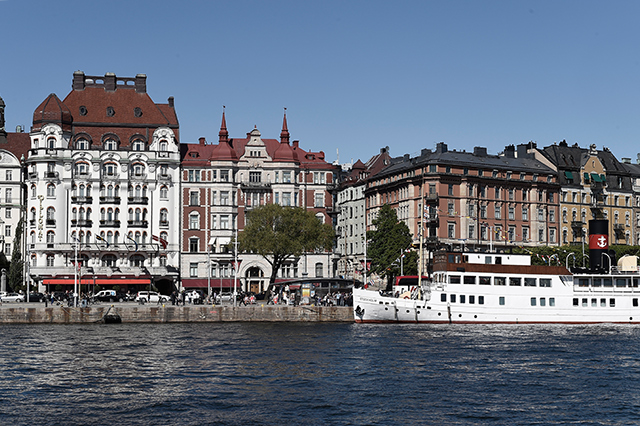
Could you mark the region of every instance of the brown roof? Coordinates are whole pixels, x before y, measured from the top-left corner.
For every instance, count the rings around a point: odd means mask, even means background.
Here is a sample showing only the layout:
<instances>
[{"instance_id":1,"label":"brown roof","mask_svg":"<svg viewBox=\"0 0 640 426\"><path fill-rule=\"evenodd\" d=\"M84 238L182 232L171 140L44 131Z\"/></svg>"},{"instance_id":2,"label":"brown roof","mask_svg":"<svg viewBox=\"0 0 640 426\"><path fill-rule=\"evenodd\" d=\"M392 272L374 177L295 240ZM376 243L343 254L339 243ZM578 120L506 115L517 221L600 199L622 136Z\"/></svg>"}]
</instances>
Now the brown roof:
<instances>
[{"instance_id":1,"label":"brown roof","mask_svg":"<svg viewBox=\"0 0 640 426\"><path fill-rule=\"evenodd\" d=\"M6 150L10 152L16 156L19 161L24 157L26 160L30 146L30 137L28 133L7 133L7 143L0 143L0 149Z\"/></svg>"}]
</instances>

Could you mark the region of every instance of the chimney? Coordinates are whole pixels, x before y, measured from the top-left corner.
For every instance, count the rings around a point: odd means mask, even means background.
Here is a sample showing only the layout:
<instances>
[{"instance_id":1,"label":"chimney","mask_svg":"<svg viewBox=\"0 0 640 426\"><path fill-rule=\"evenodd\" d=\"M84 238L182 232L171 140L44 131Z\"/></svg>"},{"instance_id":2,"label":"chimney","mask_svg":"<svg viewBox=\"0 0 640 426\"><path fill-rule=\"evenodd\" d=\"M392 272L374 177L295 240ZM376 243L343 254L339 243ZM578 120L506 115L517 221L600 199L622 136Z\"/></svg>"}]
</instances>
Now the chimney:
<instances>
[{"instance_id":1,"label":"chimney","mask_svg":"<svg viewBox=\"0 0 640 426\"><path fill-rule=\"evenodd\" d=\"M623 164L631 164L631 158L624 157L620 159Z\"/></svg>"},{"instance_id":2,"label":"chimney","mask_svg":"<svg viewBox=\"0 0 640 426\"><path fill-rule=\"evenodd\" d=\"M105 91L115 91L116 89L116 75L113 73L106 73L104 79L104 83Z\"/></svg>"},{"instance_id":3,"label":"chimney","mask_svg":"<svg viewBox=\"0 0 640 426\"><path fill-rule=\"evenodd\" d=\"M296 150L299 146L299 140L294 140L293 143L294 150L295 148Z\"/></svg>"},{"instance_id":4,"label":"chimney","mask_svg":"<svg viewBox=\"0 0 640 426\"><path fill-rule=\"evenodd\" d=\"M199 140L199 144L201 145L205 145L206 143L206 138L204 137L200 137Z\"/></svg>"},{"instance_id":5,"label":"chimney","mask_svg":"<svg viewBox=\"0 0 640 426\"><path fill-rule=\"evenodd\" d=\"M85 76L84 72L80 71L75 71L73 75L72 88L74 90L84 90L85 86Z\"/></svg>"},{"instance_id":6,"label":"chimney","mask_svg":"<svg viewBox=\"0 0 640 426\"><path fill-rule=\"evenodd\" d=\"M174 108L174 97L172 96L168 98L168 103L171 108Z\"/></svg>"},{"instance_id":7,"label":"chimney","mask_svg":"<svg viewBox=\"0 0 640 426\"><path fill-rule=\"evenodd\" d=\"M474 147L474 155L480 157L486 157L487 155L487 148L485 147Z\"/></svg>"},{"instance_id":8,"label":"chimney","mask_svg":"<svg viewBox=\"0 0 640 426\"><path fill-rule=\"evenodd\" d=\"M448 147L446 143L442 142L438 142L436 146L436 153L445 153L448 151Z\"/></svg>"},{"instance_id":9,"label":"chimney","mask_svg":"<svg viewBox=\"0 0 640 426\"><path fill-rule=\"evenodd\" d=\"M507 158L515 158L515 149L514 145L508 145L507 147L506 145L504 152L504 156Z\"/></svg>"},{"instance_id":10,"label":"chimney","mask_svg":"<svg viewBox=\"0 0 640 426\"><path fill-rule=\"evenodd\" d=\"M409 162L410 160L410 154L404 154L403 158L403 162Z\"/></svg>"},{"instance_id":11,"label":"chimney","mask_svg":"<svg viewBox=\"0 0 640 426\"><path fill-rule=\"evenodd\" d=\"M146 81L147 77L146 74L137 74L135 78L135 89L136 93L145 93L147 92L146 87Z\"/></svg>"},{"instance_id":12,"label":"chimney","mask_svg":"<svg viewBox=\"0 0 640 426\"><path fill-rule=\"evenodd\" d=\"M421 156L429 156L427 155L431 154L431 150L426 148L421 150Z\"/></svg>"}]
</instances>

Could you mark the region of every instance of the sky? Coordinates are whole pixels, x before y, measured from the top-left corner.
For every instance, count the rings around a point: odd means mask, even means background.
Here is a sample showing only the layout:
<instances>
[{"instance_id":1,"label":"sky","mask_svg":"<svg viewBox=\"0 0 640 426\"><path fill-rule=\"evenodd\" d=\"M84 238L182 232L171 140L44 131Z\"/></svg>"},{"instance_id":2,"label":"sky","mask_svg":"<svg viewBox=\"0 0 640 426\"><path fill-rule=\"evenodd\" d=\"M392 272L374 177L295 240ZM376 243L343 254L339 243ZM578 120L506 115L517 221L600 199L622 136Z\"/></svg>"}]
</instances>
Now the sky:
<instances>
[{"instance_id":1,"label":"sky","mask_svg":"<svg viewBox=\"0 0 640 426\"><path fill-rule=\"evenodd\" d=\"M200 136L216 143L224 105L229 137L242 138L256 126L264 138L279 138L285 107L291 136L305 150L324 151L327 161L345 163L359 159L365 161L388 145L392 156L418 155L422 148L433 149L438 142L447 142L449 149L472 151L475 146L487 147L489 154L498 154L508 145L535 141L540 148L563 140L583 146L607 147L618 157L638 158L640 137L640 1L484 1L474 0L370 1L112 0L105 2L78 0L0 0L0 95L6 103L6 129L13 132L18 124L29 129L35 108L52 92L62 99L70 92L73 72L77 70L100 77L110 71L123 78L146 73L148 93L156 103L164 103L173 95L180 126L181 143L196 142Z\"/></svg>"}]
</instances>

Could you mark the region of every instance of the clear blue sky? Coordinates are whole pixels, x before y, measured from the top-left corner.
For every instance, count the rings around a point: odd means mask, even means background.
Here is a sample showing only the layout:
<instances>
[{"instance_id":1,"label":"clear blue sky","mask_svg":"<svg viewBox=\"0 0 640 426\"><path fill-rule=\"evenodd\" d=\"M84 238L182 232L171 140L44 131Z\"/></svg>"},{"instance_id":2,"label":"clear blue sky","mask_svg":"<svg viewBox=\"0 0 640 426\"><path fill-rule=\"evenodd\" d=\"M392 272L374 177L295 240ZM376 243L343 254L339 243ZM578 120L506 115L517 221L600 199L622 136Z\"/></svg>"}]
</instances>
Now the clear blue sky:
<instances>
[{"instance_id":1,"label":"clear blue sky","mask_svg":"<svg viewBox=\"0 0 640 426\"><path fill-rule=\"evenodd\" d=\"M636 157L640 143L640 1L332 1L213 1L117 0L106 2L70 0L0 0L0 93L7 105L7 129L12 132L18 124L30 127L33 111L50 92L64 98L70 90L73 71L80 70L91 76L112 72L124 78L146 73L149 94L158 103L174 95L183 142L196 142L200 136L216 142L223 104L231 137L242 137L256 125L265 138L278 138L285 106L292 140L298 139L303 149L324 150L329 161L334 161L339 148L341 162L368 158L384 146L390 146L392 156L414 154L443 140L451 149L472 150L474 146L486 146L491 154L499 153L505 145L536 141L541 147L563 139L584 146L609 147L617 157Z\"/></svg>"}]
</instances>

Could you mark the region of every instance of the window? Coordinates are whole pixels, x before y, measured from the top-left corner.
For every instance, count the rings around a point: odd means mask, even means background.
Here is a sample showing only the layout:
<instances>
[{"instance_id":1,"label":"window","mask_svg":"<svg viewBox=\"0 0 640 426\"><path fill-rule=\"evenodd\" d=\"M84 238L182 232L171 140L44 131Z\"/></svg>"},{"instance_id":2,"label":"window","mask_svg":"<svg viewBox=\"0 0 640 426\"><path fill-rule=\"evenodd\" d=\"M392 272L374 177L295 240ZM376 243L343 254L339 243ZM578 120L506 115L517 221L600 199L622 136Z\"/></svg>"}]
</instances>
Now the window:
<instances>
[{"instance_id":1,"label":"window","mask_svg":"<svg viewBox=\"0 0 640 426\"><path fill-rule=\"evenodd\" d=\"M134 176L138 177L142 177L144 173L144 165L140 163L134 163L132 167L132 172Z\"/></svg>"},{"instance_id":2,"label":"window","mask_svg":"<svg viewBox=\"0 0 640 426\"><path fill-rule=\"evenodd\" d=\"M47 197L55 197L55 186L54 184L51 184L47 185Z\"/></svg>"},{"instance_id":3,"label":"window","mask_svg":"<svg viewBox=\"0 0 640 426\"><path fill-rule=\"evenodd\" d=\"M525 277L524 280L524 286L535 287L536 285L536 278L531 278Z\"/></svg>"},{"instance_id":4,"label":"window","mask_svg":"<svg viewBox=\"0 0 640 426\"><path fill-rule=\"evenodd\" d=\"M220 229L230 229L229 224L229 215L220 215Z\"/></svg>"},{"instance_id":5,"label":"window","mask_svg":"<svg viewBox=\"0 0 640 426\"><path fill-rule=\"evenodd\" d=\"M198 252L199 247L199 239L197 238L190 238L189 241L189 252L194 253Z\"/></svg>"},{"instance_id":6,"label":"window","mask_svg":"<svg viewBox=\"0 0 640 426\"><path fill-rule=\"evenodd\" d=\"M47 255L46 262L46 266L49 267L53 267L54 265L54 256L52 255Z\"/></svg>"},{"instance_id":7,"label":"window","mask_svg":"<svg viewBox=\"0 0 640 426\"><path fill-rule=\"evenodd\" d=\"M503 296L499 297L499 305L503 306L504 304L505 306L505 298L506 297Z\"/></svg>"},{"instance_id":8,"label":"window","mask_svg":"<svg viewBox=\"0 0 640 426\"><path fill-rule=\"evenodd\" d=\"M291 183L292 179L291 178L291 172L289 171L283 171L282 174L282 182L285 183Z\"/></svg>"},{"instance_id":9,"label":"window","mask_svg":"<svg viewBox=\"0 0 640 426\"><path fill-rule=\"evenodd\" d=\"M5 180L7 181L11 181L12 179L12 171L10 170L6 170L5 175Z\"/></svg>"},{"instance_id":10,"label":"window","mask_svg":"<svg viewBox=\"0 0 640 426\"><path fill-rule=\"evenodd\" d=\"M199 229L199 224L200 220L199 219L199 214L196 212L194 212L189 215L189 229L195 230Z\"/></svg>"},{"instance_id":11,"label":"window","mask_svg":"<svg viewBox=\"0 0 640 426\"><path fill-rule=\"evenodd\" d=\"M104 149L114 151L118 149L118 145L116 141L112 139L109 139L104 142Z\"/></svg>"},{"instance_id":12,"label":"window","mask_svg":"<svg viewBox=\"0 0 640 426\"><path fill-rule=\"evenodd\" d=\"M455 238L455 223L448 223L448 238L452 238L451 239Z\"/></svg>"},{"instance_id":13,"label":"window","mask_svg":"<svg viewBox=\"0 0 640 426\"><path fill-rule=\"evenodd\" d=\"M318 277L323 277L323 264L319 262L315 264L315 276Z\"/></svg>"},{"instance_id":14,"label":"window","mask_svg":"<svg viewBox=\"0 0 640 426\"><path fill-rule=\"evenodd\" d=\"M324 207L324 195L322 192L319 192L315 193L315 201L314 206L317 207Z\"/></svg>"},{"instance_id":15,"label":"window","mask_svg":"<svg viewBox=\"0 0 640 426\"><path fill-rule=\"evenodd\" d=\"M7 207L5 213L5 218L11 218L12 216L12 209L9 207Z\"/></svg>"},{"instance_id":16,"label":"window","mask_svg":"<svg viewBox=\"0 0 640 426\"><path fill-rule=\"evenodd\" d=\"M478 298L478 304L483 305L484 303L484 297L483 295L479 295Z\"/></svg>"},{"instance_id":17,"label":"window","mask_svg":"<svg viewBox=\"0 0 640 426\"><path fill-rule=\"evenodd\" d=\"M220 194L220 205L229 205L229 192L227 191L221 191Z\"/></svg>"},{"instance_id":18,"label":"window","mask_svg":"<svg viewBox=\"0 0 640 426\"><path fill-rule=\"evenodd\" d=\"M132 145L132 150L135 151L143 151L146 149L145 144L142 140L135 140Z\"/></svg>"},{"instance_id":19,"label":"window","mask_svg":"<svg viewBox=\"0 0 640 426\"><path fill-rule=\"evenodd\" d=\"M160 189L160 198L163 199L167 199L168 197L168 189L166 186L162 186Z\"/></svg>"},{"instance_id":20,"label":"window","mask_svg":"<svg viewBox=\"0 0 640 426\"><path fill-rule=\"evenodd\" d=\"M190 206L197 206L200 204L199 201L199 192L197 191L191 191L190 194Z\"/></svg>"},{"instance_id":21,"label":"window","mask_svg":"<svg viewBox=\"0 0 640 426\"><path fill-rule=\"evenodd\" d=\"M229 182L229 170L221 170L220 173L220 178L221 182Z\"/></svg>"},{"instance_id":22,"label":"window","mask_svg":"<svg viewBox=\"0 0 640 426\"><path fill-rule=\"evenodd\" d=\"M291 193L289 192L285 192L283 193L282 194L282 205L285 206L291 206Z\"/></svg>"},{"instance_id":23,"label":"window","mask_svg":"<svg viewBox=\"0 0 640 426\"><path fill-rule=\"evenodd\" d=\"M512 286L521 286L521 284L522 278L518 277L510 277L509 280L509 285Z\"/></svg>"},{"instance_id":24,"label":"window","mask_svg":"<svg viewBox=\"0 0 640 426\"><path fill-rule=\"evenodd\" d=\"M454 195L454 185L452 184L448 184L448 195Z\"/></svg>"},{"instance_id":25,"label":"window","mask_svg":"<svg viewBox=\"0 0 640 426\"><path fill-rule=\"evenodd\" d=\"M103 172L105 176L110 177L116 176L117 172L117 165L114 163L105 163L103 166Z\"/></svg>"},{"instance_id":26,"label":"window","mask_svg":"<svg viewBox=\"0 0 640 426\"><path fill-rule=\"evenodd\" d=\"M257 183L261 182L261 172L259 171L250 171L249 174L249 181L252 183Z\"/></svg>"},{"instance_id":27,"label":"window","mask_svg":"<svg viewBox=\"0 0 640 426\"><path fill-rule=\"evenodd\" d=\"M198 275L198 263L192 262L194 263L190 263L190 277L197 277Z\"/></svg>"},{"instance_id":28,"label":"window","mask_svg":"<svg viewBox=\"0 0 640 426\"><path fill-rule=\"evenodd\" d=\"M533 296L530 300L531 307L532 306L536 306L536 298L534 297Z\"/></svg>"},{"instance_id":29,"label":"window","mask_svg":"<svg viewBox=\"0 0 640 426\"><path fill-rule=\"evenodd\" d=\"M494 209L494 213L495 219L501 219L501 206L497 205L496 205Z\"/></svg>"}]
</instances>

